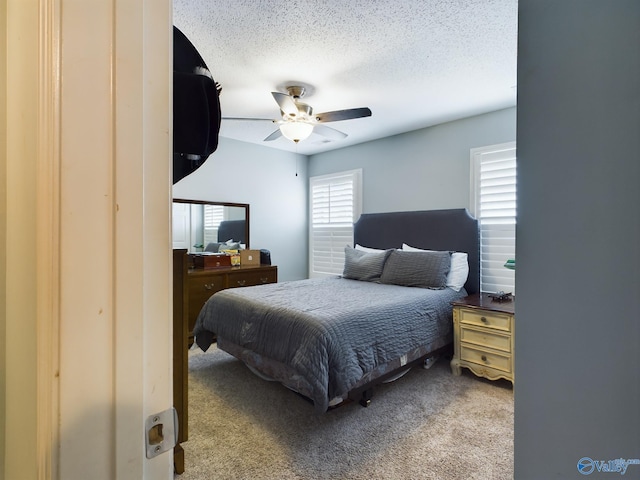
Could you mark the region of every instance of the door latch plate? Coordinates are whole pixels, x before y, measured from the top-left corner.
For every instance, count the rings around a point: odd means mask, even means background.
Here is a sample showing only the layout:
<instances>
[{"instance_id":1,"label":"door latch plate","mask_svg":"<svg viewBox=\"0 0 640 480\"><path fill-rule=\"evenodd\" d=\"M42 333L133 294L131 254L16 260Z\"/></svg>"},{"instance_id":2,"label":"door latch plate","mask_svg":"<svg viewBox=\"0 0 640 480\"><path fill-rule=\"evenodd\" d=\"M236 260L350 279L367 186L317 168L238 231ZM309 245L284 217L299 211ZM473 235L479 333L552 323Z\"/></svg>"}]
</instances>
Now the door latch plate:
<instances>
[{"instance_id":1,"label":"door latch plate","mask_svg":"<svg viewBox=\"0 0 640 480\"><path fill-rule=\"evenodd\" d=\"M146 456L149 460L175 447L177 443L178 433L178 421L177 412L173 406L165 411L155 414L149 416L145 423L145 432Z\"/></svg>"}]
</instances>

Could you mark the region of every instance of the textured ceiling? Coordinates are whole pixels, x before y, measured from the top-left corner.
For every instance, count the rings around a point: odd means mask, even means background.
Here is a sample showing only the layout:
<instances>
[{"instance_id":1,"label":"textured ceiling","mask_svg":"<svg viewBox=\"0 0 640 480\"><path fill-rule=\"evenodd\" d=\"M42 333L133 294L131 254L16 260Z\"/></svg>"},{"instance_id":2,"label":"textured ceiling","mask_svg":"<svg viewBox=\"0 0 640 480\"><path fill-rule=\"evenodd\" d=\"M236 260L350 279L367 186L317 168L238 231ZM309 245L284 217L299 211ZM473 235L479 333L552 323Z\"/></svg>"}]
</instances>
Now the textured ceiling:
<instances>
[{"instance_id":1,"label":"textured ceiling","mask_svg":"<svg viewBox=\"0 0 640 480\"><path fill-rule=\"evenodd\" d=\"M269 122L222 121L220 136L305 154L312 154L422 128L439 123L512 106L516 104L517 0L287 0L174 0L174 23L195 45L223 90L220 98L223 117L279 118L279 109L270 92L281 91L284 84L299 82L312 88L304 99L316 113L350 108L370 107L371 117L325 124L348 134L347 139L330 141L316 134L296 145L283 137L271 142L262 142L277 126Z\"/></svg>"}]
</instances>

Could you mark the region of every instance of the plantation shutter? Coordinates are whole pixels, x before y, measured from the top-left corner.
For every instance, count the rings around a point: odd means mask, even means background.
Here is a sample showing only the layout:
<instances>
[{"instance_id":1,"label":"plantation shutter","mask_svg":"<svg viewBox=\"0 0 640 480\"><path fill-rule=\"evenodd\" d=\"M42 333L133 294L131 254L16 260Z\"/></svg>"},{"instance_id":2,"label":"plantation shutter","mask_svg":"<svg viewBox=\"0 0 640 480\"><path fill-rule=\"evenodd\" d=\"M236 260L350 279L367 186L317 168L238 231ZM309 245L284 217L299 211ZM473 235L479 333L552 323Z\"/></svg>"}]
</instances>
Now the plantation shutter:
<instances>
[{"instance_id":1,"label":"plantation shutter","mask_svg":"<svg viewBox=\"0 0 640 480\"><path fill-rule=\"evenodd\" d=\"M203 214L204 218L204 246L212 242L218 242L218 228L220 224L224 219L224 206L220 205L204 205L204 210Z\"/></svg>"},{"instance_id":2,"label":"plantation shutter","mask_svg":"<svg viewBox=\"0 0 640 480\"><path fill-rule=\"evenodd\" d=\"M472 150L473 180L475 207L474 213L480 224L480 273L481 292L515 292L515 271L504 267L507 260L515 259L517 197L516 192L516 144L510 143Z\"/></svg>"},{"instance_id":3,"label":"plantation shutter","mask_svg":"<svg viewBox=\"0 0 640 480\"><path fill-rule=\"evenodd\" d=\"M346 245L353 246L353 223L359 218L361 211L361 187L361 170L345 172L310 178L310 277L342 274L344 266L344 249Z\"/></svg>"}]
</instances>

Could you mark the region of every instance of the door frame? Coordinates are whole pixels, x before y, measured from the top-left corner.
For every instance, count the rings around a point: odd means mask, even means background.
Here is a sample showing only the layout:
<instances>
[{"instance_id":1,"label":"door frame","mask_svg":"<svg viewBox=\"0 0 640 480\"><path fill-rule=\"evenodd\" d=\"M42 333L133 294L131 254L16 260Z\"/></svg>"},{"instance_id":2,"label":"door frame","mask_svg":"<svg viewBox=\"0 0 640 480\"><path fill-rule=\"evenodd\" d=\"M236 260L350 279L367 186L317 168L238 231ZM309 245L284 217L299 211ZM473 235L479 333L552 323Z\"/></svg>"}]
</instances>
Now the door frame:
<instances>
[{"instance_id":1,"label":"door frame","mask_svg":"<svg viewBox=\"0 0 640 480\"><path fill-rule=\"evenodd\" d=\"M2 197L2 255L8 281L3 284L2 305L7 314L2 349L5 354L4 435L0 466L5 478L173 479L173 456L171 450L152 459L145 458L145 418L172 406L171 255L171 137L172 1L168 0L22 0L2 2L2 21L7 27L6 53L2 52L3 96L2 148L7 151L1 164L6 195Z\"/></svg>"}]
</instances>

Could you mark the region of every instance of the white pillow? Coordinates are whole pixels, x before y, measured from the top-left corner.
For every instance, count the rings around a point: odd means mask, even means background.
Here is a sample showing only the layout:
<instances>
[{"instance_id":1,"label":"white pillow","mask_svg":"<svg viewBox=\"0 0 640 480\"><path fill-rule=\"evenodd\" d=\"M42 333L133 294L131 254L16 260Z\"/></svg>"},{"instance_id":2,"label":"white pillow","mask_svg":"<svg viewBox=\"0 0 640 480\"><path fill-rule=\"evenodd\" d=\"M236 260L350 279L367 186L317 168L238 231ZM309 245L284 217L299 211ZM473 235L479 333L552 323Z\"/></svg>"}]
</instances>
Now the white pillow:
<instances>
[{"instance_id":1,"label":"white pillow","mask_svg":"<svg viewBox=\"0 0 640 480\"><path fill-rule=\"evenodd\" d=\"M370 253L383 252L387 250L388 249L378 249L366 247L356 244L354 249Z\"/></svg>"},{"instance_id":2,"label":"white pillow","mask_svg":"<svg viewBox=\"0 0 640 480\"><path fill-rule=\"evenodd\" d=\"M463 287L467 280L469 271L468 260L468 254L461 252L453 252L451 256L451 265L450 270L447 276L446 286L458 291ZM416 248L403 243L402 250L407 251L431 251L433 250L428 250Z\"/></svg>"}]
</instances>

